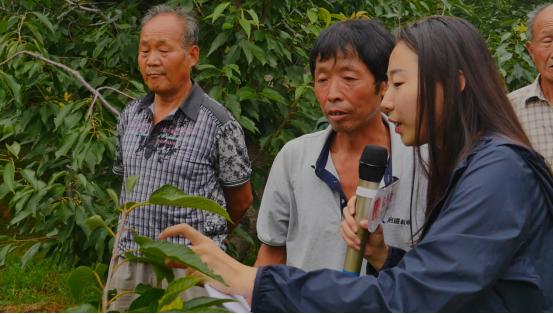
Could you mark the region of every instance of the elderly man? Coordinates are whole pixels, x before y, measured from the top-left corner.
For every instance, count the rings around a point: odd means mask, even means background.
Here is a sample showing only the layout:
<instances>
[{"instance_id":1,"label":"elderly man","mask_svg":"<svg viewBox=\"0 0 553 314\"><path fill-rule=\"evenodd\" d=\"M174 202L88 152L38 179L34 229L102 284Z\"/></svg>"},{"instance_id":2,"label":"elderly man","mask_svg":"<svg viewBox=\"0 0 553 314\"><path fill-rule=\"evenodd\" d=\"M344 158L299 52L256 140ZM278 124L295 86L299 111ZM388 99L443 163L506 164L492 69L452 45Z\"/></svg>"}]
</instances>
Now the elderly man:
<instances>
[{"instance_id":1,"label":"elderly man","mask_svg":"<svg viewBox=\"0 0 553 314\"><path fill-rule=\"evenodd\" d=\"M332 25L321 33L310 53L310 67L314 80L315 95L330 126L325 130L302 136L287 143L275 158L265 189L260 208L257 224L258 237L262 243L256 262L257 266L282 263L308 270L327 268L342 270L346 246L340 235L343 208L350 197L354 195L359 178L358 170L360 157L365 144L374 144L386 147L391 156L383 182L389 184L394 176L400 179L395 205L390 211L383 226L386 243L393 246L408 249L412 242L412 236L423 223L424 191L425 183L413 186L411 179L413 171L413 151L405 147L387 119L380 111L381 100L388 86L386 73L389 57L394 44L393 36L376 21L364 20L349 20Z\"/></svg>"},{"instance_id":2,"label":"elderly man","mask_svg":"<svg viewBox=\"0 0 553 314\"><path fill-rule=\"evenodd\" d=\"M539 75L533 83L513 92L508 95L510 99L526 133L529 137L535 149L543 155L550 165L553 165L553 52L553 4L546 4L538 7L528 15L528 36L529 40L526 45L528 51L539 73Z\"/></svg>"},{"instance_id":3,"label":"elderly man","mask_svg":"<svg viewBox=\"0 0 553 314\"><path fill-rule=\"evenodd\" d=\"M206 94L197 83L191 79L191 70L199 60L198 25L194 18L182 10L160 5L152 9L143 17L138 50L138 65L144 81L151 92L137 101L130 103L121 114L117 128L117 149L114 172L122 177L124 182L131 176L139 176L138 182L132 191L121 191L121 202L145 201L154 190L166 184L172 184L189 194L210 198L226 207L232 220L237 223L251 205L253 197L249 180L251 172L243 131L237 122L226 109ZM129 215L125 226L118 226L123 233L116 251L118 264L125 252L138 249L132 238L131 230L156 240L161 231L170 226L185 222L193 226L221 245L232 226L228 226L225 220L217 215L195 209L164 206L145 206L137 209ZM138 263L123 263L114 273L108 289L131 290L139 283L155 285L156 279L150 265ZM126 310L133 297L124 296L111 305L110 310ZM173 243L189 244L183 237L170 238Z\"/></svg>"}]
</instances>

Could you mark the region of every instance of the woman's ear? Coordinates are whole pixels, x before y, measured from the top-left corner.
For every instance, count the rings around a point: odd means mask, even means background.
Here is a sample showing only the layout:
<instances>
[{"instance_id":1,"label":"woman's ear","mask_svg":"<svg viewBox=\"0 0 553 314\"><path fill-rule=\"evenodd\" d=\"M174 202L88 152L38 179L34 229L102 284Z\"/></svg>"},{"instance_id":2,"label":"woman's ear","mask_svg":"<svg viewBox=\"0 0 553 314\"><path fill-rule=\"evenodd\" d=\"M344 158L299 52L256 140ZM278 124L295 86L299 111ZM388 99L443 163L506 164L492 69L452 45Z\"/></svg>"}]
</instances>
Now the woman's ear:
<instances>
[{"instance_id":1,"label":"woman's ear","mask_svg":"<svg viewBox=\"0 0 553 314\"><path fill-rule=\"evenodd\" d=\"M463 92L465 87L466 83L464 75L464 74L460 69L459 74L460 90L462 92Z\"/></svg>"}]
</instances>

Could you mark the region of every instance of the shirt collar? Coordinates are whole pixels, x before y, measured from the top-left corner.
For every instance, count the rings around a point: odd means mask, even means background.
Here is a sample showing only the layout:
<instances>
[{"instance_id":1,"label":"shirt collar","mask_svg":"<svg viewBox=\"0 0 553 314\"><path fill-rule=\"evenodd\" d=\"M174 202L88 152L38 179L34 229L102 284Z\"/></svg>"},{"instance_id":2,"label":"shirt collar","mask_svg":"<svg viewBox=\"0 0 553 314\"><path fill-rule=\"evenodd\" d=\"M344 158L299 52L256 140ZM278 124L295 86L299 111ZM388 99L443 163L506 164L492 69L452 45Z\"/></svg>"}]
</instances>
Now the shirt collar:
<instances>
[{"instance_id":1,"label":"shirt collar","mask_svg":"<svg viewBox=\"0 0 553 314\"><path fill-rule=\"evenodd\" d=\"M197 119L203 99L203 90L198 83L192 80L193 84L189 94L187 97L182 103L179 108L183 113L191 119L195 121ZM141 110L149 107L153 103L155 95L151 90L141 101L139 108Z\"/></svg>"},{"instance_id":2,"label":"shirt collar","mask_svg":"<svg viewBox=\"0 0 553 314\"><path fill-rule=\"evenodd\" d=\"M534 82L529 85L529 89L525 100L524 101L524 106L527 106L530 101L531 100L536 99L536 98L540 100L547 101L544 95L540 85L540 81L541 75L538 75Z\"/></svg>"}]
</instances>

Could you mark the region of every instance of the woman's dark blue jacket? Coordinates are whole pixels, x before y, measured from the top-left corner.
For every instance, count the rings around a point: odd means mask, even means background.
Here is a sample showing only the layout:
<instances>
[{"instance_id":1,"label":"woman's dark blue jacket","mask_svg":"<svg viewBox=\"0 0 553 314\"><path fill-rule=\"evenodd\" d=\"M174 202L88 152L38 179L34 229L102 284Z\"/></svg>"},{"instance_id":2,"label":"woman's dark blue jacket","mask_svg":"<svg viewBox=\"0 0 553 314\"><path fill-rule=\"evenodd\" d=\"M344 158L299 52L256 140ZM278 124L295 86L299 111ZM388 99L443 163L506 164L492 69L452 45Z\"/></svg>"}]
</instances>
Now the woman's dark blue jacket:
<instances>
[{"instance_id":1,"label":"woman's dark blue jacket","mask_svg":"<svg viewBox=\"0 0 553 314\"><path fill-rule=\"evenodd\" d=\"M486 312L553 312L553 181L542 158L532 151L496 136L482 138L473 150L456 168L449 184L446 197L429 218L432 224L420 242L394 267L380 271L378 276L355 277L336 271L324 270L307 273L295 268L283 266L262 267L258 270L253 297L252 310L260 312L451 312L481 311Z\"/></svg>"}]
</instances>

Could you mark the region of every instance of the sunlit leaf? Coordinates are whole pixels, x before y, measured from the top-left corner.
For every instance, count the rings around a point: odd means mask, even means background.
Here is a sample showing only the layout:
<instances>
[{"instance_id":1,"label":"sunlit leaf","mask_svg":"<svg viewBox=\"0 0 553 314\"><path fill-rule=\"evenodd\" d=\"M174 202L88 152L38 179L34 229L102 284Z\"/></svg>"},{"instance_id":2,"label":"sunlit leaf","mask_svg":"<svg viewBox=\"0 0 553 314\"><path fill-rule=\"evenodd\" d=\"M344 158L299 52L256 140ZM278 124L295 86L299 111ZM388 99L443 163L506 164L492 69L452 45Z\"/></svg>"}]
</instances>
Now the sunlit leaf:
<instances>
[{"instance_id":1,"label":"sunlit leaf","mask_svg":"<svg viewBox=\"0 0 553 314\"><path fill-rule=\"evenodd\" d=\"M140 252L146 256L152 256L159 260L164 261L168 259L181 263L188 267L196 270L211 278L220 282L224 282L222 277L212 272L205 263L203 263L200 259L188 246L172 243L165 241L160 241L152 240L146 237L136 236L135 234L134 239L139 245Z\"/></svg>"},{"instance_id":2,"label":"sunlit leaf","mask_svg":"<svg viewBox=\"0 0 553 314\"><path fill-rule=\"evenodd\" d=\"M156 205L164 205L193 208L204 210L220 215L229 221L231 221L226 209L213 200L198 196L192 196L188 195L174 186L167 184L154 191L150 196L147 202Z\"/></svg>"},{"instance_id":3,"label":"sunlit leaf","mask_svg":"<svg viewBox=\"0 0 553 314\"><path fill-rule=\"evenodd\" d=\"M224 2L217 5L217 6L214 10L211 16L212 20L212 23L216 21L223 13L225 9L229 6L230 2Z\"/></svg>"},{"instance_id":4,"label":"sunlit leaf","mask_svg":"<svg viewBox=\"0 0 553 314\"><path fill-rule=\"evenodd\" d=\"M18 158L21 146L20 145L18 142L14 141L11 146L6 144L6 146L9 152L13 154L16 158Z\"/></svg>"},{"instance_id":5,"label":"sunlit leaf","mask_svg":"<svg viewBox=\"0 0 553 314\"><path fill-rule=\"evenodd\" d=\"M169 308L164 308L165 306L170 304L175 298L180 298L180 294L185 291L199 283L202 280L199 278L187 276L185 277L179 278L170 283L167 287L163 296L159 301L159 305L160 311L169 310Z\"/></svg>"}]
</instances>

